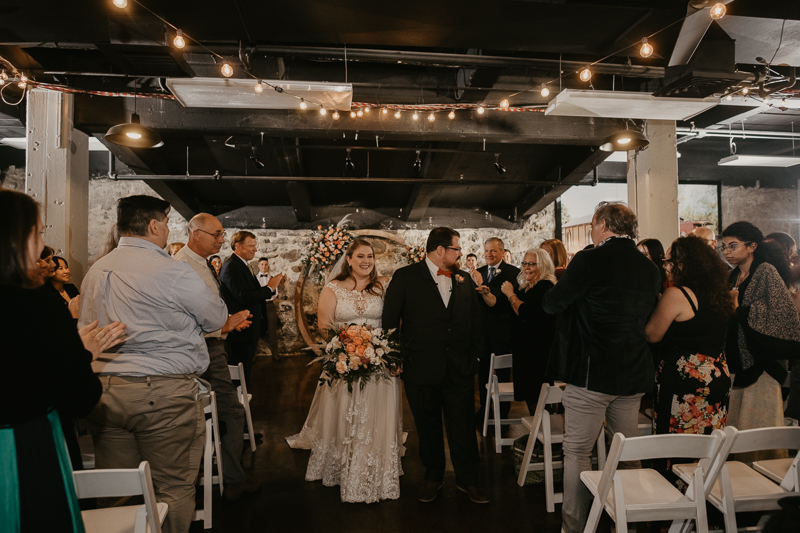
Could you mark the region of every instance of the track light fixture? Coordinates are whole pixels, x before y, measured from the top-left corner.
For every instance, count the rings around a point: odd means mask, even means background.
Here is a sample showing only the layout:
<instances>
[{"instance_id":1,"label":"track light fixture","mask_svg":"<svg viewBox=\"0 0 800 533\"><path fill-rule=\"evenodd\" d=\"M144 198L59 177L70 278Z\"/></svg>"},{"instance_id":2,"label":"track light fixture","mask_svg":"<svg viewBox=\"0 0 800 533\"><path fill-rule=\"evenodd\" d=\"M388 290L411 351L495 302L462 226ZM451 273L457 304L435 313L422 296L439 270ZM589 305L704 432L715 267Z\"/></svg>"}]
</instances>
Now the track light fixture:
<instances>
[{"instance_id":1,"label":"track light fixture","mask_svg":"<svg viewBox=\"0 0 800 533\"><path fill-rule=\"evenodd\" d=\"M113 126L107 132L104 139L118 145L134 148L156 148L162 146L163 142L159 135L155 130L141 125L139 115L134 112L131 116L130 122Z\"/></svg>"},{"instance_id":2,"label":"track light fixture","mask_svg":"<svg viewBox=\"0 0 800 533\"><path fill-rule=\"evenodd\" d=\"M347 153L345 161L345 166L346 170L348 170L352 171L356 168L351 158L351 149L347 147Z\"/></svg>"},{"instance_id":3,"label":"track light fixture","mask_svg":"<svg viewBox=\"0 0 800 533\"><path fill-rule=\"evenodd\" d=\"M495 153L495 161L493 165L497 173L501 175L505 173L506 173L506 169L504 165L502 165L499 161L500 153Z\"/></svg>"},{"instance_id":4,"label":"track light fixture","mask_svg":"<svg viewBox=\"0 0 800 533\"><path fill-rule=\"evenodd\" d=\"M642 44L640 48L640 57L646 58L652 56L654 50L653 46L649 43L646 37L642 39Z\"/></svg>"},{"instance_id":5,"label":"track light fixture","mask_svg":"<svg viewBox=\"0 0 800 533\"><path fill-rule=\"evenodd\" d=\"M719 2L712 6L710 11L710 15L713 20L718 20L722 19L725 15L727 11L725 4Z\"/></svg>"},{"instance_id":6,"label":"track light fixture","mask_svg":"<svg viewBox=\"0 0 800 533\"><path fill-rule=\"evenodd\" d=\"M599 148L604 151L610 152L615 151L626 151L639 149L649 145L649 141L643 133L626 129L614 133L606 138Z\"/></svg>"},{"instance_id":7,"label":"track light fixture","mask_svg":"<svg viewBox=\"0 0 800 533\"><path fill-rule=\"evenodd\" d=\"M413 168L415 172L420 172L421 170L422 163L420 157L420 152L418 149L416 152L416 159L413 165Z\"/></svg>"},{"instance_id":8,"label":"track light fixture","mask_svg":"<svg viewBox=\"0 0 800 533\"><path fill-rule=\"evenodd\" d=\"M263 169L265 166L265 164L257 158L256 153L256 147L252 145L252 154L249 158L257 169Z\"/></svg>"}]
</instances>

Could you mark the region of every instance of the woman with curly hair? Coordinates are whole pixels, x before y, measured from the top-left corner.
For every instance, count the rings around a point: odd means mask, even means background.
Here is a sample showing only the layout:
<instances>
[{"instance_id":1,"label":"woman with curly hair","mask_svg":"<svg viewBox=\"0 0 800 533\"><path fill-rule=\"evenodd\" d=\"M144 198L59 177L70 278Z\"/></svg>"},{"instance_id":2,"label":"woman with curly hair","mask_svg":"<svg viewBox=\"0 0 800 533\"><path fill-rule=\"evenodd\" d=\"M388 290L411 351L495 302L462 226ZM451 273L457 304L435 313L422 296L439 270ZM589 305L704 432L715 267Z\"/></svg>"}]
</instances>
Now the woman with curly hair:
<instances>
[{"instance_id":1,"label":"woman with curly hair","mask_svg":"<svg viewBox=\"0 0 800 533\"><path fill-rule=\"evenodd\" d=\"M689 236L676 239L665 256L664 265L667 277L675 285L665 290L647 324L645 330L648 342L657 343L652 347L656 362L656 393L654 413L655 433L684 433L709 434L715 429L722 429L726 424L731 386L731 380L724 351L728 321L734 311L733 304L728 296L727 279L728 268L713 249L700 238Z\"/></svg>"}]
</instances>

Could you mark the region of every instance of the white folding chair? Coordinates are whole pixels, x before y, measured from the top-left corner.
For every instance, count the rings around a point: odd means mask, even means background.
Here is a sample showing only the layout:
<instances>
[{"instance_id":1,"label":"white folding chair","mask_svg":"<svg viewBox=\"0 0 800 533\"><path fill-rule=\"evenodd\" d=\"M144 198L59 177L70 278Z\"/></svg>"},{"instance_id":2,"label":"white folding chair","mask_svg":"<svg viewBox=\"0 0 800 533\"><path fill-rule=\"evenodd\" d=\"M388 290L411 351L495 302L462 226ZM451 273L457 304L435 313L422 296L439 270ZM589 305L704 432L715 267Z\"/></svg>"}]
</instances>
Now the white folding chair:
<instances>
[{"instance_id":1,"label":"white folding chair","mask_svg":"<svg viewBox=\"0 0 800 533\"><path fill-rule=\"evenodd\" d=\"M203 485L203 509L195 509L194 521L203 520L205 529L212 528L212 490L214 484L219 484L221 495L224 491L223 478L223 464L222 460L215 392L206 389L201 385L201 392L198 398L202 405L205 414L212 415L206 419L206 434L203 461L203 475L198 478L198 484ZM216 457L218 475L213 475L213 465Z\"/></svg>"},{"instance_id":2,"label":"white folding chair","mask_svg":"<svg viewBox=\"0 0 800 533\"><path fill-rule=\"evenodd\" d=\"M660 435L626 438L620 433L614 435L605 467L602 471L585 471L580 474L581 480L595 498L583 533L594 533L604 509L614 521L617 533L627 533L629 522L688 519L694 520L698 533L708 533L704 491L706 485L705 474L717 455L726 435L721 430L715 430L711 436L676 434ZM659 473L652 469L617 469L621 461L682 457L700 459L699 465L695 468L690 486L684 495Z\"/></svg>"},{"instance_id":3,"label":"white folding chair","mask_svg":"<svg viewBox=\"0 0 800 533\"><path fill-rule=\"evenodd\" d=\"M161 533L161 528L168 511L168 504L156 502L148 461L142 461L137 469L98 469L73 472L73 478L78 499L106 497L117 497L143 495L145 504L81 511L86 533Z\"/></svg>"},{"instance_id":4,"label":"white folding chair","mask_svg":"<svg viewBox=\"0 0 800 533\"><path fill-rule=\"evenodd\" d=\"M90 470L95 468L95 454L93 440L91 434L87 434L78 436L78 442L81 454L82 465L84 470Z\"/></svg>"},{"instance_id":5,"label":"white folding chair","mask_svg":"<svg viewBox=\"0 0 800 533\"><path fill-rule=\"evenodd\" d=\"M554 468L563 468L563 461L553 461L552 445L563 443L564 429L564 414L558 414L552 415L545 409L546 405L561 404L563 395L563 386L556 385L552 386L546 383L542 387L534 416L522 417L522 424L530 431L518 478L518 485L523 487L528 472L544 470L545 482L547 511L551 513L555 511L555 504L563 502L563 493L554 493ZM597 444L598 455L597 460L598 468L602 470L605 464L605 441L602 430L598 435ZM542 442L544 450L544 463L531 463L531 457L537 441Z\"/></svg>"},{"instance_id":6,"label":"white folding chair","mask_svg":"<svg viewBox=\"0 0 800 533\"><path fill-rule=\"evenodd\" d=\"M774 482L780 484L786 479L790 469L794 466L796 467L797 457L793 458L772 459L753 462L752 468ZM792 475L788 478L793 481ZM793 490L792 486L789 490Z\"/></svg>"},{"instance_id":7,"label":"white folding chair","mask_svg":"<svg viewBox=\"0 0 800 533\"><path fill-rule=\"evenodd\" d=\"M500 383L495 371L499 369L512 368L512 354L500 355L491 354L489 380L486 385L487 391L483 429L483 437L487 436L488 425L493 425L495 432L495 443L496 453L501 453L503 445L513 445L514 438L501 438L501 425L519 424L521 419L501 419L500 410L500 402L514 402L514 389L512 381ZM493 418L489 417L490 405L493 409Z\"/></svg>"},{"instance_id":8,"label":"white folding chair","mask_svg":"<svg viewBox=\"0 0 800 533\"><path fill-rule=\"evenodd\" d=\"M718 479L706 495L706 499L724 515L725 527L728 533L737 533L736 512L769 511L781 509L777 501L785 497L800 495L798 476L798 462L800 456L796 457L781 482L777 484L760 473L740 461L726 461L729 454L744 453L767 450L800 448L800 427L779 427L763 428L739 431L735 428L730 426L724 429L731 446L725 446L727 453L721 454L712 469L719 470ZM690 464L673 465L673 471L684 481L690 478L696 465Z\"/></svg>"},{"instance_id":9,"label":"white folding chair","mask_svg":"<svg viewBox=\"0 0 800 533\"><path fill-rule=\"evenodd\" d=\"M250 441L251 451L256 452L256 445L250 407L250 402L252 399L252 395L248 393L242 362L236 366L228 365L232 382L237 380L241 383L237 388L238 397L240 402L244 406L246 419L247 431L244 438Z\"/></svg>"}]
</instances>

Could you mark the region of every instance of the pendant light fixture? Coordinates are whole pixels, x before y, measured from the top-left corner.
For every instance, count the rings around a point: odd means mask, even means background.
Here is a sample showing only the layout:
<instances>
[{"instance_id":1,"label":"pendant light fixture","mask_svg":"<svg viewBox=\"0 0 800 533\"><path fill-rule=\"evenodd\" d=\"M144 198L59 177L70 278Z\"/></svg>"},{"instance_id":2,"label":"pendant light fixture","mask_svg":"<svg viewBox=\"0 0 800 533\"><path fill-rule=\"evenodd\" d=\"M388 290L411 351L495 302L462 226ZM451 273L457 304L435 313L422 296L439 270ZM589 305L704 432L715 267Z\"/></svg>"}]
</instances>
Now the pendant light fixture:
<instances>
[{"instance_id":1,"label":"pendant light fixture","mask_svg":"<svg viewBox=\"0 0 800 533\"><path fill-rule=\"evenodd\" d=\"M607 137L600 146L600 150L610 152L635 150L649 145L649 141L643 133L637 131L627 130L621 130Z\"/></svg>"},{"instance_id":2,"label":"pendant light fixture","mask_svg":"<svg viewBox=\"0 0 800 533\"><path fill-rule=\"evenodd\" d=\"M119 124L111 127L104 137L105 140L118 145L133 148L155 148L163 146L163 142L159 134L154 130L140 124L140 118L136 111L136 86L134 82L134 111L128 123Z\"/></svg>"}]
</instances>

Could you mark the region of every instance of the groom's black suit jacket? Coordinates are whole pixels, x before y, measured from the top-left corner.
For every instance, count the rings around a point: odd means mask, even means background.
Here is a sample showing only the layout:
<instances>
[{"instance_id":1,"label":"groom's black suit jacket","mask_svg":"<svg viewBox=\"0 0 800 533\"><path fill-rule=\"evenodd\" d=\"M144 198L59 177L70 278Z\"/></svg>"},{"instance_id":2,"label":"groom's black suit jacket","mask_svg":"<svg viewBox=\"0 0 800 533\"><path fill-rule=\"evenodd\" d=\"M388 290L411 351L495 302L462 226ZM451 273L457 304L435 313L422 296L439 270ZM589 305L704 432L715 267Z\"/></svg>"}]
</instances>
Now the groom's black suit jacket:
<instances>
[{"instance_id":1,"label":"groom's black suit jacket","mask_svg":"<svg viewBox=\"0 0 800 533\"><path fill-rule=\"evenodd\" d=\"M386 292L382 324L384 329L400 327L402 350L405 359L402 377L405 382L416 385L441 385L447 374L452 382L474 379L483 345L483 338L480 307L475 295L475 285L468 273L461 270L454 272L451 279L453 288L448 306L444 305L437 286L425 260L400 269L395 272Z\"/></svg>"}]
</instances>

